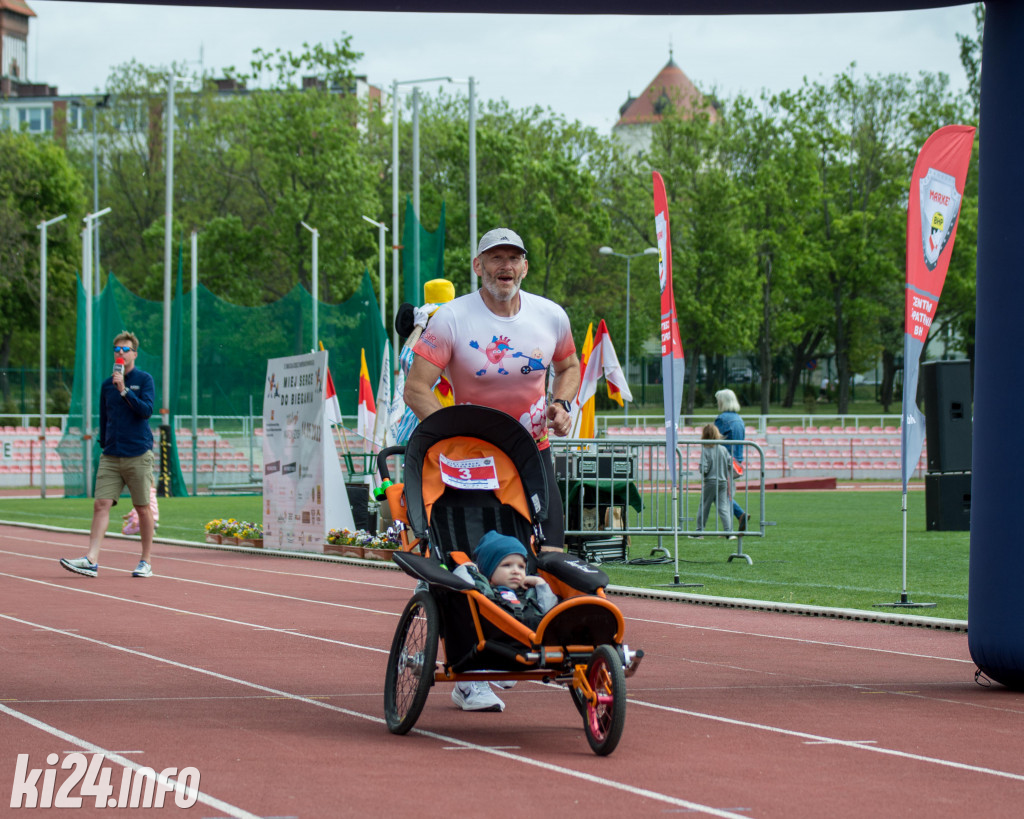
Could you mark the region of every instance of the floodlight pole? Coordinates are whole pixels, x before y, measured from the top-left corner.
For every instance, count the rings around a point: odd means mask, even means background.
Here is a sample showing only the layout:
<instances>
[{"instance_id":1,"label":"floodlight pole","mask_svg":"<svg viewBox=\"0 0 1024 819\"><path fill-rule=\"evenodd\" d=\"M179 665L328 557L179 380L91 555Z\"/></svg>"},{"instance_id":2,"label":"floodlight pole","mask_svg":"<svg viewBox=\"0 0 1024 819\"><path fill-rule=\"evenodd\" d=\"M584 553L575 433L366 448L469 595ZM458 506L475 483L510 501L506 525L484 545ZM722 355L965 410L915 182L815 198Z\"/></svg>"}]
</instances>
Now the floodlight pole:
<instances>
[{"instance_id":1,"label":"floodlight pole","mask_svg":"<svg viewBox=\"0 0 1024 819\"><path fill-rule=\"evenodd\" d=\"M38 438L41 450L41 477L40 482L41 498L46 498L46 462L47 456L46 415L47 386L46 381L47 339L46 335L47 315L47 228L65 219L68 214L62 214L58 217L39 223L36 228L40 230L40 348L40 433Z\"/></svg>"},{"instance_id":2,"label":"floodlight pole","mask_svg":"<svg viewBox=\"0 0 1024 819\"><path fill-rule=\"evenodd\" d=\"M197 445L198 419L198 330L197 299L198 271L198 230L193 230L191 234L190 297L191 305L191 345L192 349L191 366L192 393L191 397L192 425L191 445L192 449L192 496L198 496L197 462L198 458Z\"/></svg>"},{"instance_id":3,"label":"floodlight pole","mask_svg":"<svg viewBox=\"0 0 1024 819\"><path fill-rule=\"evenodd\" d=\"M385 337L387 337L385 291L386 267L385 235L387 228L384 222L379 222L366 215L362 215L363 219L378 228L379 262L379 304L381 320L385 331Z\"/></svg>"},{"instance_id":4,"label":"floodlight pole","mask_svg":"<svg viewBox=\"0 0 1024 819\"><path fill-rule=\"evenodd\" d=\"M477 221L476 128L475 77L468 77L469 89L468 96L469 110L468 114L469 130L468 148L469 154L469 226L470 256L471 261L476 255L478 226ZM478 288L477 276L470 275L471 291L475 292Z\"/></svg>"},{"instance_id":5,"label":"floodlight pole","mask_svg":"<svg viewBox=\"0 0 1024 819\"><path fill-rule=\"evenodd\" d=\"M85 497L92 497L92 358L93 336L93 286L92 231L96 220L110 211L109 207L99 212L86 215L83 219L85 226L82 232L82 280L86 296L85 359L86 363L85 374L85 388L83 392L84 419L83 439L85 443Z\"/></svg>"},{"instance_id":6,"label":"floodlight pole","mask_svg":"<svg viewBox=\"0 0 1024 819\"><path fill-rule=\"evenodd\" d=\"M93 212L99 211L98 196L98 147L97 124L98 109L102 108L106 109L109 104L110 94L105 94L103 99L94 102L92 114L93 160ZM95 285L95 292L99 292L101 271L100 252L100 237L99 224L94 225L93 254Z\"/></svg>"},{"instance_id":7,"label":"floodlight pole","mask_svg":"<svg viewBox=\"0 0 1024 819\"><path fill-rule=\"evenodd\" d=\"M392 119L392 317L392 326L397 315L399 302L398 290L400 246L398 242L399 225L399 133L400 111L398 101L398 86L442 81L453 82L450 76L437 77L404 81L393 80L392 89L393 106ZM418 89L414 89L414 206L418 223L419 171L418 128ZM418 281L419 261L418 247L419 234L417 225L414 241L416 250L414 268ZM393 330L393 350L400 350L397 330Z\"/></svg>"},{"instance_id":8,"label":"floodlight pole","mask_svg":"<svg viewBox=\"0 0 1024 819\"><path fill-rule=\"evenodd\" d=\"M659 255L659 250L653 247L649 247L640 252L632 254L624 254L615 252L611 247L603 246L597 251L603 255L610 255L626 259L626 318L625 371L627 383L629 379L630 355L630 313L631 307L630 284L630 259L645 255ZM625 405L624 419L627 424L629 419L629 401Z\"/></svg>"},{"instance_id":9,"label":"floodlight pole","mask_svg":"<svg viewBox=\"0 0 1024 819\"><path fill-rule=\"evenodd\" d=\"M311 350L316 351L318 348L318 304L319 296L318 273L318 243L319 231L303 221L300 224L312 234L312 267L311 276L313 296L312 303L312 341Z\"/></svg>"}]
</instances>

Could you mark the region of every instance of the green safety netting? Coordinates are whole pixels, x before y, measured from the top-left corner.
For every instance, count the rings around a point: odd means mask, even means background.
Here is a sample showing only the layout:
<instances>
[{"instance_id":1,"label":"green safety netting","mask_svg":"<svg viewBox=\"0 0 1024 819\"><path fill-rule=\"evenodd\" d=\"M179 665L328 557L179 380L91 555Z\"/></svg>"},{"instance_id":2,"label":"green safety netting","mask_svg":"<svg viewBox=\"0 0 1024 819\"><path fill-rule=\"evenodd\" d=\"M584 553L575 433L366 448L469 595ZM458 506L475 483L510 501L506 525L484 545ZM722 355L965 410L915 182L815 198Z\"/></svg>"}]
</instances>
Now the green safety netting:
<instances>
[{"instance_id":1,"label":"green safety netting","mask_svg":"<svg viewBox=\"0 0 1024 819\"><path fill-rule=\"evenodd\" d=\"M423 283L436 278L444 278L445 204L442 202L438 228L433 232L427 231L417 219L410 199L407 198L403 237L402 264L404 282L403 301L420 306L423 302ZM417 228L418 232L420 262L418 270L414 264L417 235Z\"/></svg>"},{"instance_id":2,"label":"green safety netting","mask_svg":"<svg viewBox=\"0 0 1024 819\"><path fill-rule=\"evenodd\" d=\"M262 416L267 359L301 354L312 349L312 296L300 284L279 301L256 307L242 307L225 302L200 284L196 287L198 416ZM163 404L163 303L146 300L133 294L112 273L101 293L93 298L92 356L93 477L99 457L98 430L99 384L110 374L113 363L111 347L114 336L122 330L132 331L140 339L136 366L153 376L157 393L152 424L157 441L162 420L159 409ZM357 410L360 349L364 348L372 384L377 385L387 341L370 275L365 271L359 289L349 300L338 304L318 303L318 335L329 355L330 366L343 415L355 415ZM175 496L188 494L178 461L174 430L192 423L192 295L182 292L180 259L171 319L171 341L169 447L162 454L161 489ZM87 496L83 466L86 448L83 424L86 346L85 293L79 280L78 297L75 377L66 431L57 449L63 465L65 497Z\"/></svg>"}]
</instances>

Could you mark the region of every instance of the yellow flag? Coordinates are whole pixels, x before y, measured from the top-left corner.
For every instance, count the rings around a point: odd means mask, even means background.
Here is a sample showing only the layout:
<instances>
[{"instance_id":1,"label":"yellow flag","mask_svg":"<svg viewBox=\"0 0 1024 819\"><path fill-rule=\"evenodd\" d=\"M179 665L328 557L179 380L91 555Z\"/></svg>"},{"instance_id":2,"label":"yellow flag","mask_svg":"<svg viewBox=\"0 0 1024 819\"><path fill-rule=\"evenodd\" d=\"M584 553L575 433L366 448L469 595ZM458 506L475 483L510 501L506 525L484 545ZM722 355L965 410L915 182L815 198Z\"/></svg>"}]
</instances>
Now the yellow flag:
<instances>
[{"instance_id":1,"label":"yellow flag","mask_svg":"<svg viewBox=\"0 0 1024 819\"><path fill-rule=\"evenodd\" d=\"M579 438L595 438L595 400L593 396L580 407L581 415L579 433ZM585 370L593 350L593 324L589 323L582 352L581 384L582 382L582 374Z\"/></svg>"}]
</instances>

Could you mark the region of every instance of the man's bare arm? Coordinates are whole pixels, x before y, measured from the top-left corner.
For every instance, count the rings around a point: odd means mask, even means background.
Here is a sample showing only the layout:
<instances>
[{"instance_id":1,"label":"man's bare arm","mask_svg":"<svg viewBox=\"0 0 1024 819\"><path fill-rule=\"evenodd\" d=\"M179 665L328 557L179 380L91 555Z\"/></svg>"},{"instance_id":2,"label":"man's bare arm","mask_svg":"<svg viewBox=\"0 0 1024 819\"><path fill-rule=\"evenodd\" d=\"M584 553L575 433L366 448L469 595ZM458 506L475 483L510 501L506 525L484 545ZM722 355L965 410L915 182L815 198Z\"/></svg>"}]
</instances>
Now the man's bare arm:
<instances>
[{"instance_id":1,"label":"man's bare arm","mask_svg":"<svg viewBox=\"0 0 1024 819\"><path fill-rule=\"evenodd\" d=\"M405 403L421 421L434 412L441 409L442 405L434 393L433 388L442 373L442 369L416 354L406 378L404 397Z\"/></svg>"}]
</instances>

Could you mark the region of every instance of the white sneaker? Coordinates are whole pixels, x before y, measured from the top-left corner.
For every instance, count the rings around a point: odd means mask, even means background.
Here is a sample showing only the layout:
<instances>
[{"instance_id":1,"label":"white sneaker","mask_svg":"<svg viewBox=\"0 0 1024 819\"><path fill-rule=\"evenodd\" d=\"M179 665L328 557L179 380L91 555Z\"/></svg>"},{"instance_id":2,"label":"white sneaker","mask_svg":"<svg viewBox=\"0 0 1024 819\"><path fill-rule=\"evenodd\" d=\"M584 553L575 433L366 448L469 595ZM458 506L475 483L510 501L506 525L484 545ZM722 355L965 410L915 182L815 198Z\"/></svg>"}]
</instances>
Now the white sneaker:
<instances>
[{"instance_id":1,"label":"white sneaker","mask_svg":"<svg viewBox=\"0 0 1024 819\"><path fill-rule=\"evenodd\" d=\"M472 682L457 682L452 692L452 701L464 711L495 711L500 712L504 710L504 703L494 694L487 682L476 681Z\"/></svg>"},{"instance_id":2,"label":"white sneaker","mask_svg":"<svg viewBox=\"0 0 1024 819\"><path fill-rule=\"evenodd\" d=\"M132 577L152 577L152 569L150 564L144 560L140 560L136 568L132 573Z\"/></svg>"},{"instance_id":3,"label":"white sneaker","mask_svg":"<svg viewBox=\"0 0 1024 819\"><path fill-rule=\"evenodd\" d=\"M507 690L513 688L516 684L517 680L496 680L491 682L491 684L496 687L503 690Z\"/></svg>"},{"instance_id":4,"label":"white sneaker","mask_svg":"<svg viewBox=\"0 0 1024 819\"><path fill-rule=\"evenodd\" d=\"M71 559L60 559L60 565L71 572L91 577L97 577L99 567L97 563L92 563L87 556L79 558Z\"/></svg>"}]
</instances>

